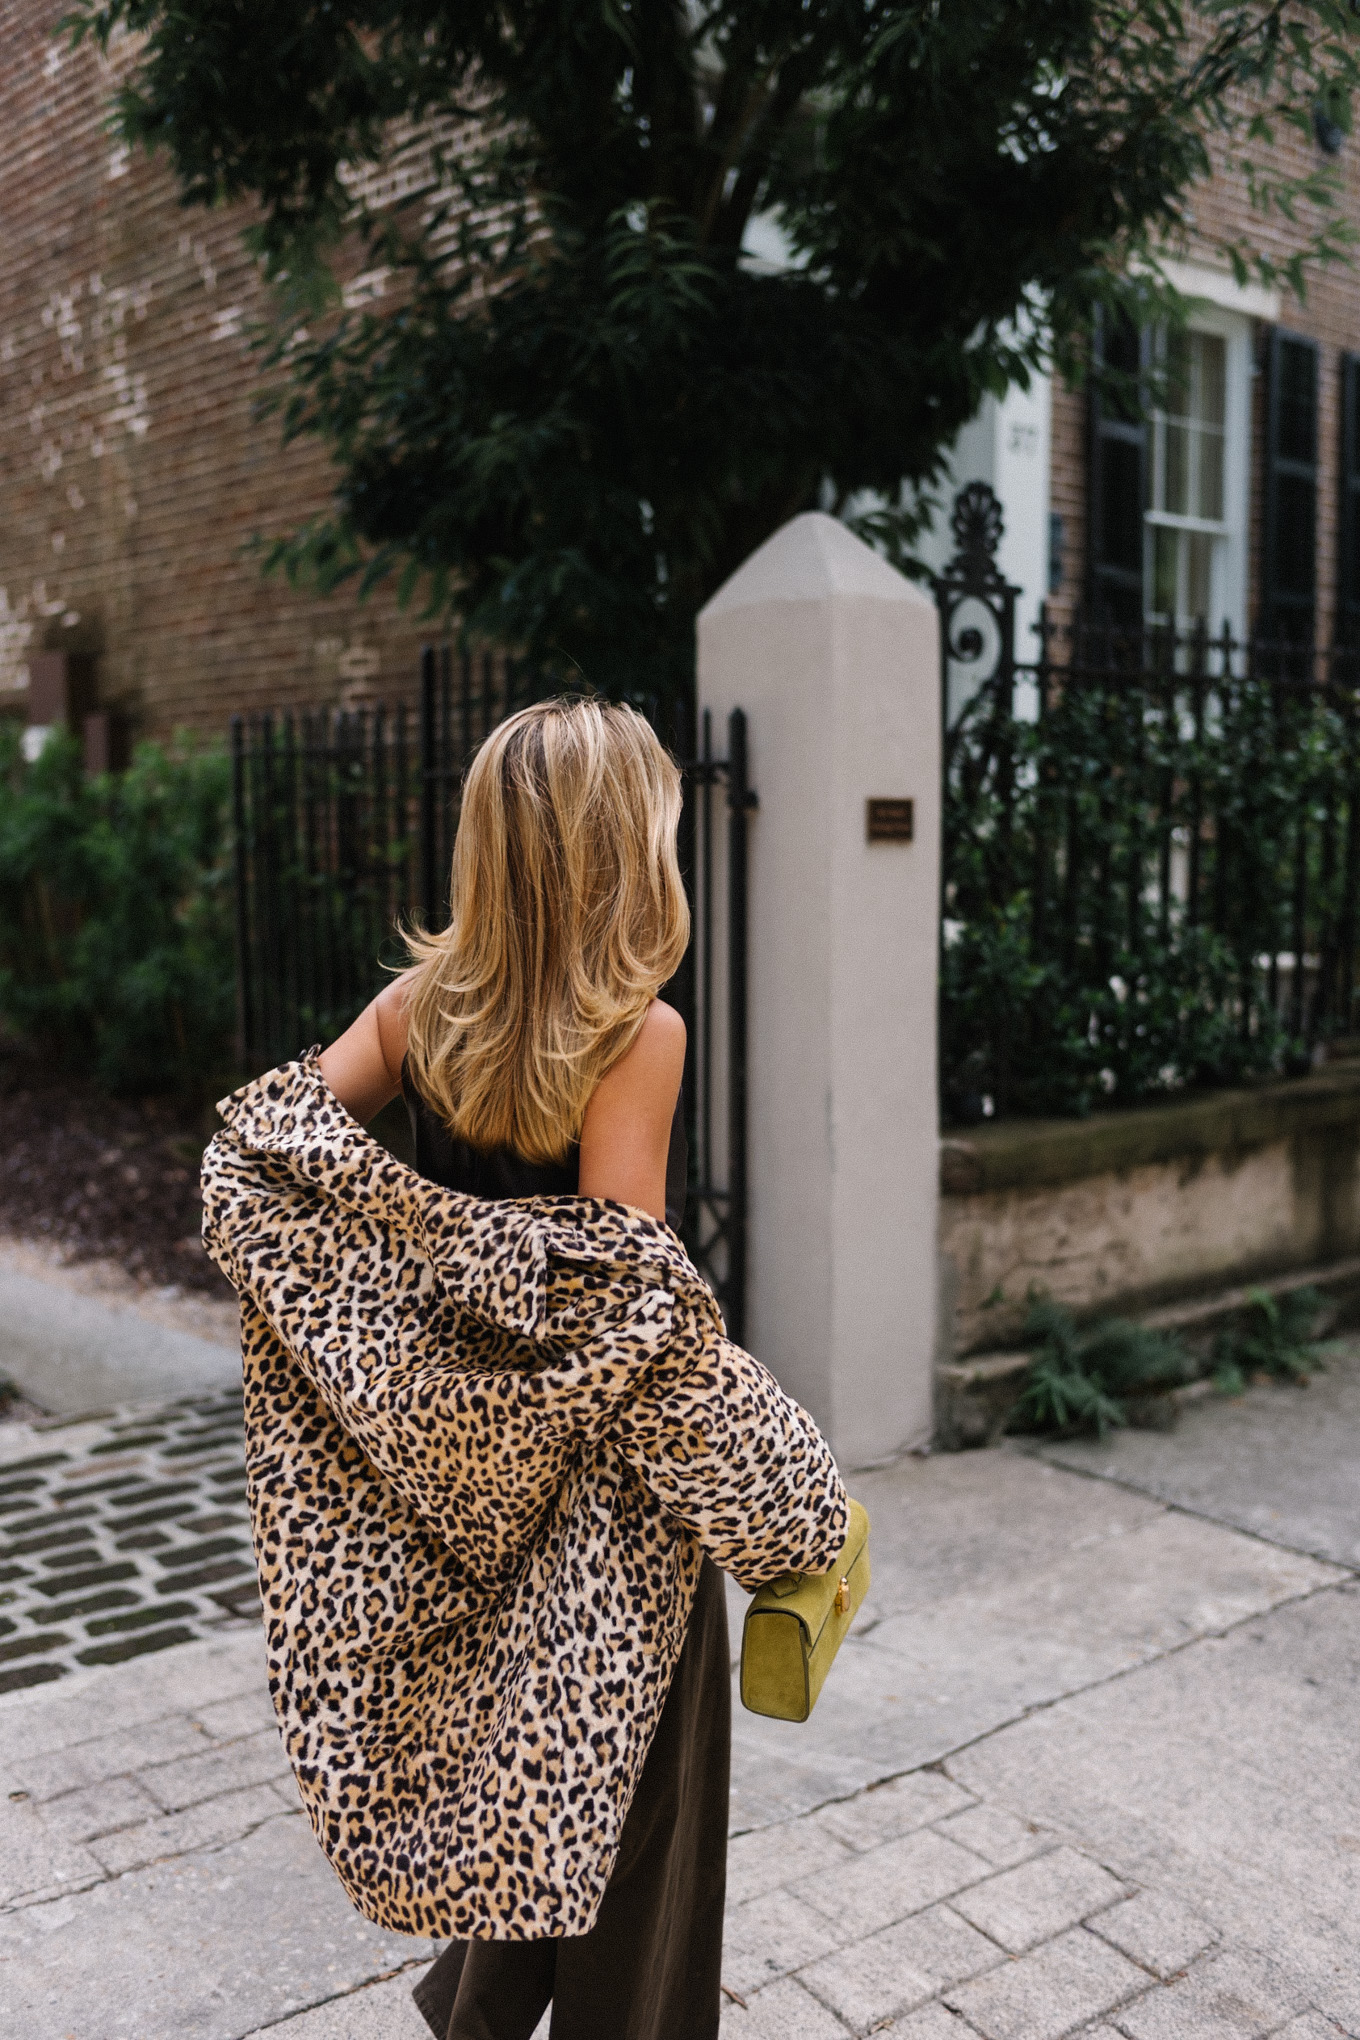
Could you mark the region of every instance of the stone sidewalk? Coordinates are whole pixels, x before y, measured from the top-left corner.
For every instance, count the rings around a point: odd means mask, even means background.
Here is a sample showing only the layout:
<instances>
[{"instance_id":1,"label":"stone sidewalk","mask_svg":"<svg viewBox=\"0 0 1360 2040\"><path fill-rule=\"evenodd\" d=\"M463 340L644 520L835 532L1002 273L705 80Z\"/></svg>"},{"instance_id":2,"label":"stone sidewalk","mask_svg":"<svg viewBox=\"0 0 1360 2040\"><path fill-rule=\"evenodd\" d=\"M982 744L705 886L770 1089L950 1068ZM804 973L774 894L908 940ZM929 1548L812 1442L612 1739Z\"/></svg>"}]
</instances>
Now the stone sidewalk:
<instances>
[{"instance_id":1,"label":"stone sidewalk","mask_svg":"<svg viewBox=\"0 0 1360 2040\"><path fill-rule=\"evenodd\" d=\"M1354 1758L1360 1685L1360 1347L1352 1347L1310 1391L1255 1389L1237 1404L1199 1406L1173 1437L912 1461L854 1481L874 1519L875 1589L811 1722L798 1728L737 1714L723 2040L824 2040L874 2032L905 2040L1115 2040L1314 2040L1360 2032L1360 1787ZM121 1663L84 1665L68 1650L55 1681L0 1697L0 2033L12 2040L230 2040L268 2030L283 2040L422 2040L408 1988L430 1949L371 1929L347 1906L299 1814L264 1694L258 1631L205 1584L194 1638ZM60 1431L67 1485L102 1458L113 1420ZM55 1434L0 1428L0 1504L21 1460L51 1449ZM192 1547L188 1525L168 1518L167 1545L136 1554L136 1592L156 1600L159 1552ZM24 1509L0 1516L12 1544Z\"/></svg>"}]
</instances>

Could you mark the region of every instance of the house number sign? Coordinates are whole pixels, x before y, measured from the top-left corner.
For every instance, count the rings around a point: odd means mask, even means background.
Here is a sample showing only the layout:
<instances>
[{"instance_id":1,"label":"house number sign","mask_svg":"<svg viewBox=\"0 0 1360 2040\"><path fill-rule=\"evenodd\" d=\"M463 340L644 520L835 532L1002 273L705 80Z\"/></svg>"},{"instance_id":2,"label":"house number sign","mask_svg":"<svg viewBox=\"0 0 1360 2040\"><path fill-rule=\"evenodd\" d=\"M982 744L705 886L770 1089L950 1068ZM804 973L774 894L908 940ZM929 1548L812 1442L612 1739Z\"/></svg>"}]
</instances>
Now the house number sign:
<instances>
[{"instance_id":1,"label":"house number sign","mask_svg":"<svg viewBox=\"0 0 1360 2040\"><path fill-rule=\"evenodd\" d=\"M868 842L912 842L914 833L914 804L911 798L869 798L866 802L866 837Z\"/></svg>"}]
</instances>

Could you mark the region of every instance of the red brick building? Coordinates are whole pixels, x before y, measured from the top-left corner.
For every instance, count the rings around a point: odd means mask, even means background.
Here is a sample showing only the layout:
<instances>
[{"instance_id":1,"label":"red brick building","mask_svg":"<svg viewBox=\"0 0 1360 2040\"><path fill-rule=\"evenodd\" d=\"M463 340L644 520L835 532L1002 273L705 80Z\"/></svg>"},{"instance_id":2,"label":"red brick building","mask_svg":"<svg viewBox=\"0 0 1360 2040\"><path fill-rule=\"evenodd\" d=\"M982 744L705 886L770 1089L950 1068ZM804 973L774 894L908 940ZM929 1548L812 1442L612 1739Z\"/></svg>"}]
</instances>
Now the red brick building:
<instances>
[{"instance_id":1,"label":"red brick building","mask_svg":"<svg viewBox=\"0 0 1360 2040\"><path fill-rule=\"evenodd\" d=\"M1239 236L1283 264L1298 244L1299 228L1252 212L1240 177L1222 173L1195 193L1195 241L1168 271L1193 304L1186 338L1173 343L1180 396L1149 421L1120 416L1118 407L1054 380L987 401L954 450L953 486L978 478L994 486L1007 517L1000 564L1020 589L1018 656L1033 656L1032 626L1042 600L1060 624L1078 609L1126 624L1152 620L1319 642L1360 635L1360 270L1341 266L1310 272L1305 303L1284 289L1235 282L1220 246ZM1312 143L1290 133L1276 154L1291 171L1333 157L1343 176L1346 212L1360 226L1360 144L1322 128ZM1106 337L1112 358L1131 370L1165 358L1166 336L1129 330ZM943 528L928 548L938 564L950 549Z\"/></svg>"},{"instance_id":2,"label":"red brick building","mask_svg":"<svg viewBox=\"0 0 1360 2040\"><path fill-rule=\"evenodd\" d=\"M262 577L256 548L325 508L331 488L326 458L313 446L280 450L278 421L254 414L262 377L247 336L264 309L258 278L240 243L241 214L182 209L167 168L115 144L104 125L118 52L106 61L89 42L73 53L54 33L65 0L0 0L0 45L6 55L0 149L0 707L23 707L32 655L60 650L90 660L99 703L124 712L136 730L164 735L180 725L218 732L238 709L412 690L421 628L382 593L362 604L345 591L324 599Z\"/></svg>"},{"instance_id":3,"label":"red brick building","mask_svg":"<svg viewBox=\"0 0 1360 2040\"><path fill-rule=\"evenodd\" d=\"M237 709L409 694L422 630L388 595L318 597L261 577L259 548L326 507L332 485L326 456L312 444L280 450L277 421L256 414L262 374L248 335L265 308L256 272L240 244L241 214L181 208L168 169L114 143L105 122L121 51L72 50L54 33L66 0L0 0L0 39L7 56L0 162L0 705L24 706L34 656L61 651L86 659L99 700L141 731L163 735L179 725L219 732ZM1128 618L1141 612L1330 638L1338 616L1360 620L1360 426L1360 271L1336 270L1313 278L1306 305L1272 289L1237 287L1212 246L1238 229L1286 258L1294 229L1251 216L1240 183L1222 176L1197 195L1199 246L1177 274L1198 300L1186 354L1186 411L1145 425L1102 416L1082 393L1044 383L986 404L955 449L955 480L990 480L1007 510L1002 564L1023 589L1021 632L1047 597L1061 616L1081 602ZM1345 141L1337 158L1360 220L1360 145ZM1297 162L1323 149L1294 137L1280 146ZM1156 335L1115 342L1155 350Z\"/></svg>"}]
</instances>

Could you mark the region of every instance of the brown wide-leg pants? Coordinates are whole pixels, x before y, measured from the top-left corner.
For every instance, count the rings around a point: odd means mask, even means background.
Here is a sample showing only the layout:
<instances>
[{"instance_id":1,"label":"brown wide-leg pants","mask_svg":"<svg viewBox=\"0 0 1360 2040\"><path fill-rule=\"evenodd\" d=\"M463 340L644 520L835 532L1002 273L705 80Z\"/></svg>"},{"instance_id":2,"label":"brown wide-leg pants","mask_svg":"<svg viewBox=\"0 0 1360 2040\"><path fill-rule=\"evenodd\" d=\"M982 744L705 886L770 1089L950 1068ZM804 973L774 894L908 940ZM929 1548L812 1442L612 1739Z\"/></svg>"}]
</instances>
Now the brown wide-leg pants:
<instances>
[{"instance_id":1,"label":"brown wide-leg pants","mask_svg":"<svg viewBox=\"0 0 1360 2040\"><path fill-rule=\"evenodd\" d=\"M551 2040L717 2040L730 1764L730 1665L723 1575L705 1558L680 1658L621 1836L619 1853L594 1928L584 1936L524 1942L453 1942L424 1975L413 1997L438 2040L529 2040L551 2001Z\"/></svg>"}]
</instances>

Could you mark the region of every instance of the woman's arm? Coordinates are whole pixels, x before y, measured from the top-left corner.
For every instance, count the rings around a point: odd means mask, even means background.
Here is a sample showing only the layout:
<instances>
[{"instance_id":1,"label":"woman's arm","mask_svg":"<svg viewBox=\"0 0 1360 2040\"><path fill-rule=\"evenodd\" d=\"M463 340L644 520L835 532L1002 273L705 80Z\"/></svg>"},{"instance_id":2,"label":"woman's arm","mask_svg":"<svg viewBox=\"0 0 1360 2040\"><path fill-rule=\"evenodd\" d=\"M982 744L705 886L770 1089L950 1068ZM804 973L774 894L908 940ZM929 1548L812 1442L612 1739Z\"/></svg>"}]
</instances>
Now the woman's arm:
<instances>
[{"instance_id":1,"label":"woman's arm","mask_svg":"<svg viewBox=\"0 0 1360 2040\"><path fill-rule=\"evenodd\" d=\"M346 1031L319 1058L320 1073L342 1106L361 1124L367 1124L401 1089L401 1066L405 1055L407 1030L405 1002L408 972L390 982Z\"/></svg>"},{"instance_id":2,"label":"woman's arm","mask_svg":"<svg viewBox=\"0 0 1360 2040\"><path fill-rule=\"evenodd\" d=\"M666 1167L671 1126L683 1071L686 1031L678 1012L661 1001L653 1001L632 1046L599 1083L586 1108L580 1140L579 1194L612 1199L645 1211L665 1224Z\"/></svg>"}]
</instances>

